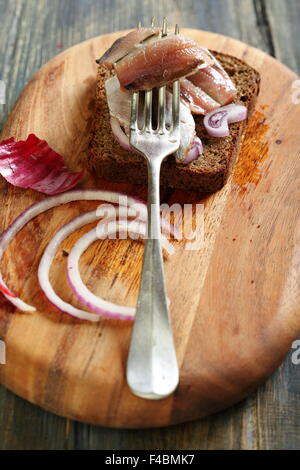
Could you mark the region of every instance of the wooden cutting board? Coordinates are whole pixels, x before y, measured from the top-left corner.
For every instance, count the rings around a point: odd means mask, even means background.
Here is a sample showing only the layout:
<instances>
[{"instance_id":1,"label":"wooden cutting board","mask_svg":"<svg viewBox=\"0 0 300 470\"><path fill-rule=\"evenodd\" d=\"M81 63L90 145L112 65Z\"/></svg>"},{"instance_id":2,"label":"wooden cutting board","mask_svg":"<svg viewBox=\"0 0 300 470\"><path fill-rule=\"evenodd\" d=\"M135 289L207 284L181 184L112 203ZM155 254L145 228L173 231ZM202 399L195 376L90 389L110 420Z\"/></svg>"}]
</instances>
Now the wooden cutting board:
<instances>
[{"instance_id":1,"label":"wooden cutting board","mask_svg":"<svg viewBox=\"0 0 300 470\"><path fill-rule=\"evenodd\" d=\"M171 312L181 376L179 389L168 399L152 402L132 396L126 384L124 372L131 330L131 323L104 319L97 324L78 321L58 312L45 298L37 284L37 266L43 250L57 229L76 215L97 206L94 202L74 203L50 211L38 217L21 231L9 247L2 262L2 269L9 286L27 302L36 306L39 311L29 314L17 313L5 299L1 299L0 337L5 340L7 348L7 364L0 367L1 382L8 388L31 402L60 415L105 426L132 427L162 426L199 418L229 406L246 396L271 374L283 360L300 329L300 283L299 278L300 256L300 141L299 136L300 106L292 103L294 73L266 54L230 38L197 30L183 32L208 47L242 58L261 73L262 85L255 114L251 120L238 161L226 186L216 194L208 195L172 190L162 190L162 202L201 203L205 204L205 242L198 251L187 251L183 242L174 244L177 252L165 262L168 294L171 300ZM84 156L94 103L96 67L95 61L121 33L116 33L95 38L66 50L42 67L25 88L14 108L2 132L2 138L24 138L31 132L44 139L57 151L64 155L70 167L76 169ZM104 240L93 245L82 258L81 271L92 290L107 299L134 306L137 294L143 249L140 243L132 241ZM42 194L12 187L1 178L1 230L33 202L43 198ZM66 300L77 304L66 283L64 253L87 228L68 238L58 251L52 271L55 289ZM94 180L88 174L81 186L120 190L145 198L146 190L142 187Z\"/></svg>"}]
</instances>

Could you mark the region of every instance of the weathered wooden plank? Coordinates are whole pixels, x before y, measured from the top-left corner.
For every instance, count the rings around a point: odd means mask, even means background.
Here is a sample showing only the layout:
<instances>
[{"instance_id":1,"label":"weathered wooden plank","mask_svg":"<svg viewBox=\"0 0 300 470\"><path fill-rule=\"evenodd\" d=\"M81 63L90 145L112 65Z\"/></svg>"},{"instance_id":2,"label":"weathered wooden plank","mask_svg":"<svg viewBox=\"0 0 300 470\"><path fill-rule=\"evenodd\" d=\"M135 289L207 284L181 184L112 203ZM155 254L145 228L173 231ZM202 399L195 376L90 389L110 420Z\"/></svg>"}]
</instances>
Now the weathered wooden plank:
<instances>
[{"instance_id":1,"label":"weathered wooden plank","mask_svg":"<svg viewBox=\"0 0 300 470\"><path fill-rule=\"evenodd\" d=\"M36 450L49 449L53 450L58 449L72 449L74 446L74 427L68 420L43 411L43 410L23 400L5 389L1 385L0 390L0 450L29 450L34 449Z\"/></svg>"},{"instance_id":2,"label":"weathered wooden plank","mask_svg":"<svg viewBox=\"0 0 300 470\"><path fill-rule=\"evenodd\" d=\"M287 0L283 2L280 0L265 0L265 10L268 18L270 30L272 35L276 56L279 60L300 74L300 44L299 40L300 30L300 25L299 21L300 15L300 2L297 0Z\"/></svg>"},{"instance_id":3,"label":"weathered wooden plank","mask_svg":"<svg viewBox=\"0 0 300 470\"><path fill-rule=\"evenodd\" d=\"M0 78L7 83L7 106L0 106L0 128L25 83L41 65L62 50L80 41L96 35L133 26L140 20L145 24L153 14L160 18L166 14L172 23L178 21L181 25L215 31L235 37L276 55L281 60L295 70L300 70L299 27L298 22L300 6L298 0L267 0L263 1L241 0L205 0L200 3L196 0L157 2L153 0L146 0L142 6L139 0L118 1L114 0L66 0L62 2L58 0L16 0L12 1L0 0ZM66 424L66 420L54 416L41 410L0 388L0 448L47 448L51 449L60 448L140 449L213 448L299 448L300 443L299 428L300 419L299 414L300 366L292 365L289 357L278 372L255 394L239 405L225 412L197 423L192 423L167 429L143 431L127 431L109 430L76 423Z\"/></svg>"},{"instance_id":4,"label":"weathered wooden plank","mask_svg":"<svg viewBox=\"0 0 300 470\"><path fill-rule=\"evenodd\" d=\"M292 355L295 350L292 350L286 360L270 380L265 383L259 390L257 394L257 414L256 412L260 448L265 449L282 449L299 450L300 442L300 364L293 364L292 359Z\"/></svg>"},{"instance_id":5,"label":"weathered wooden plank","mask_svg":"<svg viewBox=\"0 0 300 470\"><path fill-rule=\"evenodd\" d=\"M86 425L81 425L77 432L79 448L100 449L141 450L145 449L152 450L158 450L163 449L167 450L178 449L182 449L186 450L195 449L204 450L221 448L228 449L240 449L244 448L243 439L241 429L243 418L243 410L246 405L246 401L241 404L235 406L234 411L230 409L218 415L199 421L162 429L142 430L116 430L100 428L92 428Z\"/></svg>"}]
</instances>

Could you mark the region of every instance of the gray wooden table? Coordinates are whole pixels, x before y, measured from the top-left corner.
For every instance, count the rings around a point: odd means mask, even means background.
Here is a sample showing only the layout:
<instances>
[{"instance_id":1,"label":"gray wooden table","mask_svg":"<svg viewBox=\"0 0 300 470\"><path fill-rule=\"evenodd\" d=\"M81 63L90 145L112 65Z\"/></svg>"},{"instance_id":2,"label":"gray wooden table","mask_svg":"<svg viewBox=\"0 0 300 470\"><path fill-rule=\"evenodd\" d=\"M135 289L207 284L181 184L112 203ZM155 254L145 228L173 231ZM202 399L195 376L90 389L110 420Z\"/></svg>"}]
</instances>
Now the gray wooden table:
<instances>
[{"instance_id":1,"label":"gray wooden table","mask_svg":"<svg viewBox=\"0 0 300 470\"><path fill-rule=\"evenodd\" d=\"M179 21L179 25L222 33L239 39L270 53L298 73L300 69L300 0L191 0L95 0L0 0L0 79L6 83L7 88L6 105L0 105L0 127L2 126L13 104L27 81L38 68L62 50L79 42L97 35L135 26L140 19L146 25L153 14L160 19L166 14L172 24ZM283 365L258 391L241 403L226 411L201 421L169 428L140 431L114 430L77 423L50 414L28 403L0 386L0 449L219 449L300 449L300 366L292 363L292 350Z\"/></svg>"}]
</instances>

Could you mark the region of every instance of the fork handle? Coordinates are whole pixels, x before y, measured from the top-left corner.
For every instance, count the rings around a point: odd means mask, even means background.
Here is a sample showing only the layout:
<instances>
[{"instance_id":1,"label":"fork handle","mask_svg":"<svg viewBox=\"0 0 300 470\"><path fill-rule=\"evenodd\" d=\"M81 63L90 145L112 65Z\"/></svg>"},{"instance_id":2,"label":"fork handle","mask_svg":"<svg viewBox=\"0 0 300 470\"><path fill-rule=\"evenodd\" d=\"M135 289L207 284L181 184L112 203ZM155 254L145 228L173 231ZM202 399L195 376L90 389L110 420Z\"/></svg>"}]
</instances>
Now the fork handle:
<instances>
[{"instance_id":1,"label":"fork handle","mask_svg":"<svg viewBox=\"0 0 300 470\"><path fill-rule=\"evenodd\" d=\"M127 383L134 394L143 398L154 399L159 399L169 396L177 387L179 379L179 374L166 297L162 253L160 239L161 234L160 223L160 200L159 189L161 159L147 159L148 167L148 214L147 237L145 244L142 272L136 312L127 365Z\"/></svg>"}]
</instances>

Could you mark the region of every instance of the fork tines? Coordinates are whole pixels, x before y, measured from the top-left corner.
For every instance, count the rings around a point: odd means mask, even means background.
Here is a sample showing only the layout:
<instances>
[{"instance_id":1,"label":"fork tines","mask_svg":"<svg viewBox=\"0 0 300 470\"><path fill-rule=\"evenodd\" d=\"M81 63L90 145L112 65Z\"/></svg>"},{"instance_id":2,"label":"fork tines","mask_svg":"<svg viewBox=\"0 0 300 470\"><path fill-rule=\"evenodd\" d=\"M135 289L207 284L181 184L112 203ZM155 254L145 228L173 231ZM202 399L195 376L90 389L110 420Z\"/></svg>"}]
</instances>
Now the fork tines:
<instances>
[{"instance_id":1,"label":"fork tines","mask_svg":"<svg viewBox=\"0 0 300 470\"><path fill-rule=\"evenodd\" d=\"M142 129L139 129L138 124L138 111L140 98L139 96L140 92L133 92L131 104L131 120L130 127L131 131L140 132L158 133L162 134L176 130L179 125L179 107L180 85L179 80L177 80L173 83L172 106L172 125L170 129L166 129L166 86L162 86L158 88L158 112L157 125L156 129L153 129L152 124L152 112L153 90L145 91L144 110L144 125ZM164 17L161 36L164 37L168 35L167 26L167 19ZM151 20L151 27L155 27L155 16ZM179 27L176 23L175 30L175 34L179 34Z\"/></svg>"}]
</instances>

